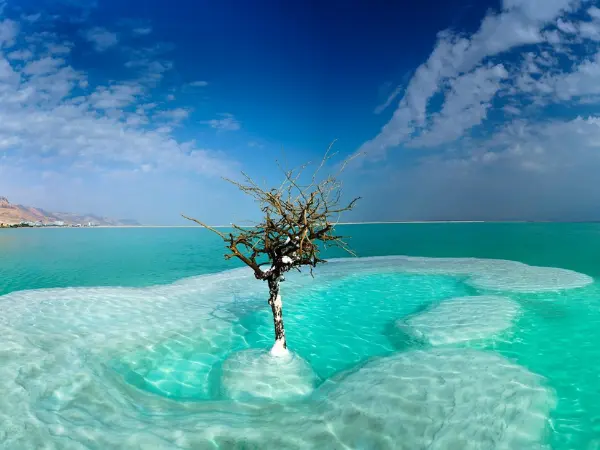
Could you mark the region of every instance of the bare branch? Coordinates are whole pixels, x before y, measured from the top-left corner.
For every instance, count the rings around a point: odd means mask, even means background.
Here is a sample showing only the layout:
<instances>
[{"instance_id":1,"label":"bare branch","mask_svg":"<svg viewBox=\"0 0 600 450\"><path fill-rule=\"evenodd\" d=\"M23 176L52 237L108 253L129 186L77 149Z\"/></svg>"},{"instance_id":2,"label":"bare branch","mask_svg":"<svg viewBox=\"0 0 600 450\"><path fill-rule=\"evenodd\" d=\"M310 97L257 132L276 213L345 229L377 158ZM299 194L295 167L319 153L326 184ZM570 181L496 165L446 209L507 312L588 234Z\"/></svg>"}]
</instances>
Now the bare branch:
<instances>
[{"instance_id":1,"label":"bare branch","mask_svg":"<svg viewBox=\"0 0 600 450\"><path fill-rule=\"evenodd\" d=\"M327 262L319 256L323 247L337 247L355 256L355 254L341 236L335 235L335 228L342 213L353 209L359 198L355 198L347 204L341 204L341 184L332 174L319 181L320 173L336 153L332 151L335 140L328 148L324 156L308 179L308 184L302 185L301 178L309 164L305 164L295 169L286 169L276 162L283 174L283 179L280 185L274 189L261 188L247 173L242 173L243 181L226 180L257 201L264 216L263 221L251 227L232 226L233 231L227 235L195 219L182 216L214 232L224 240L229 251L225 258L236 257L253 269L257 278L266 280L280 277L289 270L309 266L311 270L319 264ZM266 259L270 260L271 268L264 272L260 267L265 263L258 263L258 259ZM338 174L343 171L352 157L341 164Z\"/></svg>"},{"instance_id":2,"label":"bare branch","mask_svg":"<svg viewBox=\"0 0 600 450\"><path fill-rule=\"evenodd\" d=\"M210 226L194 218L187 217L186 215L181 214L183 218L194 222L207 229L220 236L221 238L226 239L225 235L213 227Z\"/></svg>"}]
</instances>

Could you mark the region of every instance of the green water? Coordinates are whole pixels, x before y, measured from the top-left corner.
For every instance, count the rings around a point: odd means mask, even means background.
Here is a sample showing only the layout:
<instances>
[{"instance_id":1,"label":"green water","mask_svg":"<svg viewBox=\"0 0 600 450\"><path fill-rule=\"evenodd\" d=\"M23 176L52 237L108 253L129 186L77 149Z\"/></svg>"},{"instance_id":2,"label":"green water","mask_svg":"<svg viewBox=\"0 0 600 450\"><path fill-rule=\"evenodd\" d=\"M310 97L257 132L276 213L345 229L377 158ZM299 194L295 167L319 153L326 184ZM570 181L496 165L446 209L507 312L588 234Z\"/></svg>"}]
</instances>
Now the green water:
<instances>
[{"instance_id":1,"label":"green water","mask_svg":"<svg viewBox=\"0 0 600 450\"><path fill-rule=\"evenodd\" d=\"M0 448L105 448L427 448L498 448L600 449L600 344L600 285L576 274L480 260L361 260L329 264L313 279L293 275L284 285L284 311L288 340L295 359L278 369L286 389L274 390L258 349L268 349L272 343L271 317L265 307L265 288L245 272L193 278L237 267L223 260L219 241L202 229L162 229L0 230L0 294L0 317L0 329L5 339L0 348L0 375L5 382L0 389ZM394 255L512 260L540 267L567 269L600 278L600 224L471 224L358 225L341 227L360 257ZM490 315L487 325L499 328L482 339L469 338L468 310L447 322L436 318L431 327L443 333L445 344L438 346L416 337L397 324L423 315L452 298L485 299L499 295L519 308L514 317ZM431 442L418 441L431 433Z\"/></svg>"}]
</instances>

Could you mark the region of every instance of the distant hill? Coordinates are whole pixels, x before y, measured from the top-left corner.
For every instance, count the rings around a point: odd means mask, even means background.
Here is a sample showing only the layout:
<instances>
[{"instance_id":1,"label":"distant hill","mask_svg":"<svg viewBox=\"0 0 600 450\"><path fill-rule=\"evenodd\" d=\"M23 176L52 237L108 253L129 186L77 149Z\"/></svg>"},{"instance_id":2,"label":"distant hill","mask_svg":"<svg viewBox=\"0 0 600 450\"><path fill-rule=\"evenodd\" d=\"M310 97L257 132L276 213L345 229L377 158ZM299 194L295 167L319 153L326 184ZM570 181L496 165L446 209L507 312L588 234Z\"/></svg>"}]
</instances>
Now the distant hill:
<instances>
[{"instance_id":1,"label":"distant hill","mask_svg":"<svg viewBox=\"0 0 600 450\"><path fill-rule=\"evenodd\" d=\"M10 203L6 197L0 197L0 223L9 224L17 224L23 222L40 222L44 223L59 222L64 222L65 225L85 224L86 225L91 222L96 225L111 226L120 226L124 225L133 226L140 225L137 221L128 219L113 219L99 216L92 214L86 214L80 215L71 213L55 212L49 212L42 209Z\"/></svg>"}]
</instances>

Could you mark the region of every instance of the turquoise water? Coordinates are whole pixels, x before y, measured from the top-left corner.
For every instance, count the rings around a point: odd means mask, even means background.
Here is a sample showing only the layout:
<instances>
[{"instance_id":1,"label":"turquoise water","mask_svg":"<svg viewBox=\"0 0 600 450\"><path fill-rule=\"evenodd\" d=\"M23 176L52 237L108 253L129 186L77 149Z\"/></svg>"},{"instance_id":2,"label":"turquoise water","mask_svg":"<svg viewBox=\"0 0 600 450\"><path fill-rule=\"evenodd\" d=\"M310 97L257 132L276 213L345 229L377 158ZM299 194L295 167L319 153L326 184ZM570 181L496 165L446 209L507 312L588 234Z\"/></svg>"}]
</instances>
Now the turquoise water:
<instances>
[{"instance_id":1,"label":"turquoise water","mask_svg":"<svg viewBox=\"0 0 600 450\"><path fill-rule=\"evenodd\" d=\"M341 227L362 259L333 261L311 276L291 275L283 286L285 324L292 357L276 362L266 353L272 342L272 321L266 306L266 289L245 270L223 260L219 241L201 229L0 230L0 365L0 449L207 448L525 448L600 449L600 395L597 363L600 359L600 263L600 224L414 224L410 225L362 225ZM388 255L422 256L427 258L371 258Z\"/></svg>"}]
</instances>

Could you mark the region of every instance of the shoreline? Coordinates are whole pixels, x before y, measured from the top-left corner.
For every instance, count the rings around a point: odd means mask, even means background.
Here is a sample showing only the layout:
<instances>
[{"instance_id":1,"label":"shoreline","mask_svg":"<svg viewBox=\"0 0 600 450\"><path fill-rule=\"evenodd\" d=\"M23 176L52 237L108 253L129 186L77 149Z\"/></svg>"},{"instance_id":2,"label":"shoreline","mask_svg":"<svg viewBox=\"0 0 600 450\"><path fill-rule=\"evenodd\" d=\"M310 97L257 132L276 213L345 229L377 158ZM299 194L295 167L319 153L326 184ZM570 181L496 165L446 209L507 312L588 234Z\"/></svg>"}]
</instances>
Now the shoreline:
<instances>
[{"instance_id":1,"label":"shoreline","mask_svg":"<svg viewBox=\"0 0 600 450\"><path fill-rule=\"evenodd\" d=\"M335 225L383 225L406 224L472 224L476 223L499 224L559 224L576 223L585 224L600 223L597 221L576 221L572 222L568 221L517 221L494 221L472 220L461 220L455 221L451 220L445 221L392 221L378 222L374 221L364 222L340 222ZM204 228L199 225L98 225L93 227L53 226L31 227L18 227L12 228L9 226L0 228L1 229L69 229L119 228L123 229L128 228L134 229L145 228ZM232 228L231 225L210 225L214 228Z\"/></svg>"},{"instance_id":2,"label":"shoreline","mask_svg":"<svg viewBox=\"0 0 600 450\"><path fill-rule=\"evenodd\" d=\"M21 229L83 229L106 228L204 228L199 225L97 225L92 227L86 226L77 227L73 226L43 226L37 227L33 226L27 227L14 227ZM476 221L396 221L392 222L340 222L335 225L373 225L396 224L428 224L467 223L513 223L511 222L498 222ZM232 225L208 225L214 228L232 228ZM11 226L2 228L11 229Z\"/></svg>"}]
</instances>

